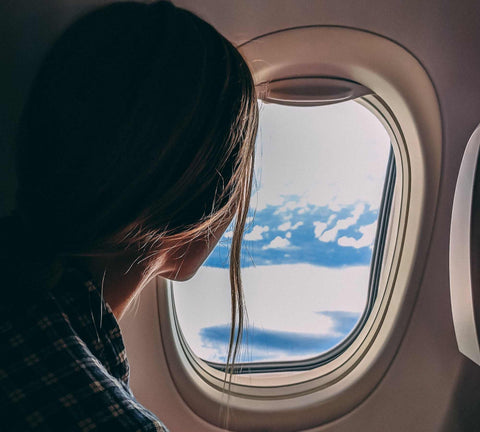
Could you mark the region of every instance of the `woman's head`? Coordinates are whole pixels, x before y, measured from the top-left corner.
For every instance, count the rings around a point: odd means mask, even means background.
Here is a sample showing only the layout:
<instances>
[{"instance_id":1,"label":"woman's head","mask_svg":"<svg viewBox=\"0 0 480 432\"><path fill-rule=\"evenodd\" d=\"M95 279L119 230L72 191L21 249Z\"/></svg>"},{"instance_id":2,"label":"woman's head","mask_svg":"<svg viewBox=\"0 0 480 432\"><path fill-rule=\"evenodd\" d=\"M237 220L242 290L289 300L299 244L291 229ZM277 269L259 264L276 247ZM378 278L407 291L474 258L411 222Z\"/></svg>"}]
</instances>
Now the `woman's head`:
<instances>
[{"instance_id":1,"label":"woman's head","mask_svg":"<svg viewBox=\"0 0 480 432\"><path fill-rule=\"evenodd\" d=\"M237 214L237 231L242 231L250 193L253 161L253 149L258 116L253 83L247 66L234 47L212 27L194 15L167 2L150 3L115 3L89 14L70 27L53 46L42 65L30 93L20 127L18 163L19 187L17 208L33 239L55 255L114 252L132 249L154 266L157 252L167 244L175 257L185 255L193 239L208 242L210 232L218 232Z\"/></svg>"},{"instance_id":2,"label":"woman's head","mask_svg":"<svg viewBox=\"0 0 480 432\"><path fill-rule=\"evenodd\" d=\"M232 219L236 217L230 257L232 316L227 373L235 360L242 334L244 310L240 273L240 246L250 199L258 112L253 81L247 65L235 48L212 27L194 15L165 2L146 4L132 2L109 5L87 15L68 28L48 53L32 86L19 128L17 216L1 226L1 235L9 239L0 248L4 278L11 279L6 285L24 297L24 287L40 289L56 284L62 272L62 257L99 255L103 258L111 256L142 262L142 285L155 274L181 279L191 277Z\"/></svg>"}]
</instances>

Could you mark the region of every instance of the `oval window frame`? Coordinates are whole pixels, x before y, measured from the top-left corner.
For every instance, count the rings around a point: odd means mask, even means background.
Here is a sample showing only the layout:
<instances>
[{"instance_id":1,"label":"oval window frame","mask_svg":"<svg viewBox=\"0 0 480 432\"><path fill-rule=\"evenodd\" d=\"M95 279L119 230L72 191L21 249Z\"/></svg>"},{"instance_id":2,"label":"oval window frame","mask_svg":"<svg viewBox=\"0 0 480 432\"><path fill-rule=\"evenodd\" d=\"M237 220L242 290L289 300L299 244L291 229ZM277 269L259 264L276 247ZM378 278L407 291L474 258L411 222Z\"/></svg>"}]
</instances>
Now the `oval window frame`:
<instances>
[{"instance_id":1,"label":"oval window frame","mask_svg":"<svg viewBox=\"0 0 480 432\"><path fill-rule=\"evenodd\" d=\"M429 245L437 203L442 153L441 117L435 90L427 73L417 59L400 45L373 33L344 27L310 26L279 31L256 38L241 46L242 53L250 62L256 83L264 85L275 80L305 76L331 77L356 82L372 90L374 94L363 96L363 104L373 111L391 134L397 169L397 181L389 231L384 260L391 261L382 273L381 291L368 320L358 337L339 357L320 367L302 372L255 375L255 386L250 376L235 376L227 398L222 373L210 367L191 353L177 330L169 282L159 280L157 290L162 341L170 373L181 396L194 412L212 424L223 426L223 420L218 411L229 405L229 429L241 431L263 430L267 427L280 431L304 429L328 422L346 413L362 402L379 383L395 356L407 326L418 292Z\"/></svg>"}]
</instances>

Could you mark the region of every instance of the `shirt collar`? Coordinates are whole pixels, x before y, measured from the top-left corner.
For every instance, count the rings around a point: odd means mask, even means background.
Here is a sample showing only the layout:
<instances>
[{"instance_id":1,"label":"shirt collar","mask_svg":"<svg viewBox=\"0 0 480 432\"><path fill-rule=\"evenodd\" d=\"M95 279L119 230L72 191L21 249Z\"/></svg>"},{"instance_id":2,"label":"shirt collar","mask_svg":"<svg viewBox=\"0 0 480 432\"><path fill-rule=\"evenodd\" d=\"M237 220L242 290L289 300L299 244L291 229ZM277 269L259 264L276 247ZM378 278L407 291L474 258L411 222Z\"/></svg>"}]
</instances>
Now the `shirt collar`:
<instances>
[{"instance_id":1,"label":"shirt collar","mask_svg":"<svg viewBox=\"0 0 480 432\"><path fill-rule=\"evenodd\" d=\"M119 325L111 309L104 299L101 291L88 274L77 269L71 268L65 270L61 281L52 291L67 315L74 330L94 355L112 376L118 379L128 388L129 376L129 367L122 335Z\"/></svg>"}]
</instances>

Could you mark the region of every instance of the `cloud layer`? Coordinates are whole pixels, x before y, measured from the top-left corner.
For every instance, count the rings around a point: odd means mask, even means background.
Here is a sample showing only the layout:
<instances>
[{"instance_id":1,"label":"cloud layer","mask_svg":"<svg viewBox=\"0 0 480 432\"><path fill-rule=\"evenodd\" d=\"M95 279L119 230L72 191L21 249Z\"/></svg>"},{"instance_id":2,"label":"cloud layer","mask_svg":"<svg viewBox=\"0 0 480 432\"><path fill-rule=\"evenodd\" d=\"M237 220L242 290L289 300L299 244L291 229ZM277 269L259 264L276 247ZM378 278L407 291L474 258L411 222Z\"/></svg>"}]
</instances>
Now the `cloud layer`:
<instances>
[{"instance_id":1,"label":"cloud layer","mask_svg":"<svg viewBox=\"0 0 480 432\"><path fill-rule=\"evenodd\" d=\"M370 263L372 249L375 238L378 210L370 208L367 203L359 202L333 210L328 206L319 207L309 206L301 211L297 208L280 210L280 206L271 206L256 212L246 229L242 261L242 267L281 264L308 263L321 266L365 265ZM206 266L224 268L229 266L228 252L233 232L230 227L206 262ZM288 202L301 202L301 196L288 196Z\"/></svg>"},{"instance_id":2,"label":"cloud layer","mask_svg":"<svg viewBox=\"0 0 480 432\"><path fill-rule=\"evenodd\" d=\"M315 344L316 350L336 343L353 328L352 320L360 315L365 307L368 289L369 266L338 268L321 267L305 264L282 265L248 267L242 271L249 327L256 330L254 342L247 340L247 346L254 344L251 354L257 359L261 359L262 344L271 341L275 346L268 349L265 355L268 359L285 358L289 355L296 358L320 354L321 350L312 354L310 342ZM196 354L205 359L215 361L219 360L225 349L214 335L219 335L230 320L230 291L228 270L208 267L203 267L193 280L174 284L174 293L177 316L185 338ZM302 342L288 355L290 348L282 350L276 347L275 343L281 340L285 342L298 336ZM215 340L220 344L217 348L214 343Z\"/></svg>"},{"instance_id":3,"label":"cloud layer","mask_svg":"<svg viewBox=\"0 0 480 432\"><path fill-rule=\"evenodd\" d=\"M245 342L237 362L270 361L291 360L316 356L331 349L343 340L353 329L359 318L359 313L340 311L326 311L318 313L328 316L333 321L332 331L328 334L301 333L249 327L244 331L243 338ZM209 351L209 361L225 362L227 353L230 330L230 324L224 324L200 329L200 335L203 347Z\"/></svg>"}]
</instances>

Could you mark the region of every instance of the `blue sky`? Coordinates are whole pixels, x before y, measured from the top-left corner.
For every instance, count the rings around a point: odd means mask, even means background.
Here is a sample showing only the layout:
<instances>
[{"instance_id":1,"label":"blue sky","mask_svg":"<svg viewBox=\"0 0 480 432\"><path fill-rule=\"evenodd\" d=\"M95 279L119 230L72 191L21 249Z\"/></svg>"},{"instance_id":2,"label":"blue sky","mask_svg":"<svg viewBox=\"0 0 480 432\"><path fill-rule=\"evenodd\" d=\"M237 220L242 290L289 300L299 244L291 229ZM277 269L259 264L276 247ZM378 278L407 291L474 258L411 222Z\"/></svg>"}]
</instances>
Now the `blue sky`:
<instances>
[{"instance_id":1,"label":"blue sky","mask_svg":"<svg viewBox=\"0 0 480 432\"><path fill-rule=\"evenodd\" d=\"M354 327L366 304L370 264L376 230L376 225L390 148L390 138L377 118L366 108L354 102L318 107L290 107L268 104L260 106L260 126L256 144L255 168L255 183L242 251L242 275L248 315L248 323L241 360L248 361L294 360L316 356L338 344ZM224 362L229 334L230 308L228 270L228 248L233 234L229 228L198 274L188 282L174 284L175 303L181 329L192 350L203 359Z\"/></svg>"},{"instance_id":2,"label":"blue sky","mask_svg":"<svg viewBox=\"0 0 480 432\"><path fill-rule=\"evenodd\" d=\"M306 263L323 266L336 267L341 267L349 265L368 265L370 262L374 235L362 243L358 241L366 236L360 231L363 227L372 225L377 221L378 209L371 209L368 204L356 203L334 211L327 206L318 207L309 205L305 208L280 211L280 206L268 206L255 214L254 218L247 224L242 259L242 267L259 266L264 265ZM204 265L211 267L228 268L228 252L231 240L231 229L230 227ZM345 221L334 238L330 241L322 241L322 234L334 230L340 221ZM295 203L299 201L299 196L289 196L287 202ZM351 239L349 246L342 246L341 238Z\"/></svg>"}]
</instances>

